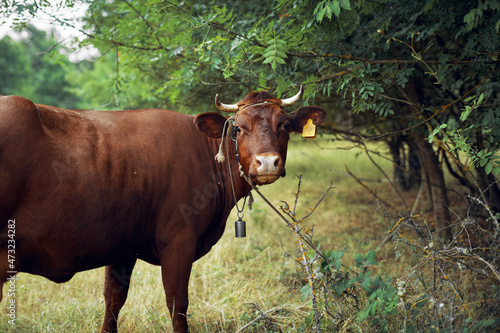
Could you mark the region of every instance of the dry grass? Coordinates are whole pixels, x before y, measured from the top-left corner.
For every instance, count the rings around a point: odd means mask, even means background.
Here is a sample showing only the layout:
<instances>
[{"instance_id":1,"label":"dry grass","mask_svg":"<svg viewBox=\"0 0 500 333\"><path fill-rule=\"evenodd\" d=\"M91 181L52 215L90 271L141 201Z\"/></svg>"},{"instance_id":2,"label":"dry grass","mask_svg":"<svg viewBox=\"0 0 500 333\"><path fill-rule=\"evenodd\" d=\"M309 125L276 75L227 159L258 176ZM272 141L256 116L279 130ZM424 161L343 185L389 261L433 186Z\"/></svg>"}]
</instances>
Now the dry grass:
<instances>
[{"instance_id":1,"label":"dry grass","mask_svg":"<svg viewBox=\"0 0 500 333\"><path fill-rule=\"evenodd\" d=\"M247 223L247 239L234 239L233 223L236 216L230 217L225 234L208 255L194 264L190 282L190 304L188 321L192 332L235 332L267 310L283 331L296 331L304 322L303 318L310 312L309 303L302 300L299 291L305 280L296 263L296 238L256 195L253 211L244 210ZM298 211L299 215L308 212L331 182L338 187L330 192L308 223L315 225L315 240L321 242L323 248L336 250L347 248L346 262L352 262L355 253L365 253L376 248L384 238L388 227L384 212L372 196L365 192L345 171L345 164L357 176L363 178L382 195L389 195L391 189L378 171L358 149L319 149L316 144L331 148L350 146L339 142L331 142L326 138L318 138L316 142L294 137L290 144L287 165L287 177L270 186L262 188L262 192L278 207L283 200L293 204L297 185L296 174L303 173L303 182ZM69 283L58 285L40 277L20 273L17 283L17 318L15 328L0 319L0 332L94 332L100 330L104 309L102 290L104 273L102 268L77 274ZM159 268L139 261L133 273L128 299L120 315L119 328L121 332L158 332L171 330L170 319L166 308ZM396 251L406 251L388 244L377 253L379 264L375 274L396 276L416 263L409 254L396 259ZM262 332L271 327L260 320L247 328L244 332ZM377 162L390 173L392 169L389 161L377 157ZM1 307L4 314L6 305L3 301ZM426 208L424 200L419 209Z\"/></svg>"}]
</instances>

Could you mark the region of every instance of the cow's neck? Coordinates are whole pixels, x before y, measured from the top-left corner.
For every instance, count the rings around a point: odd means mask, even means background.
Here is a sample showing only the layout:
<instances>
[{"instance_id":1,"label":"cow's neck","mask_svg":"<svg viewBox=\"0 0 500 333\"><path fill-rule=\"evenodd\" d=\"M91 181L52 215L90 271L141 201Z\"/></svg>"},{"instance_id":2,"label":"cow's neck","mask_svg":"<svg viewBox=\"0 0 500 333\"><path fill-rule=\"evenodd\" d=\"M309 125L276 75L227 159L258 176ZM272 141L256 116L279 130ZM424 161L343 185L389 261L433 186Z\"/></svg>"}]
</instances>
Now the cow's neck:
<instances>
[{"instance_id":1,"label":"cow's neck","mask_svg":"<svg viewBox=\"0 0 500 333\"><path fill-rule=\"evenodd\" d=\"M236 156L236 149L235 144L230 137L225 137L220 151L224 154L224 159L220 162L214 159L214 162L223 182L222 189L224 193L224 201L227 208L232 209L239 200L249 194L252 188L244 178L240 174L239 168L240 164ZM214 157L218 154L221 143L221 139L211 141L211 150Z\"/></svg>"},{"instance_id":2,"label":"cow's neck","mask_svg":"<svg viewBox=\"0 0 500 333\"><path fill-rule=\"evenodd\" d=\"M228 153L226 153L226 148L224 147L225 160L220 163L213 159L214 166L218 175L217 180L219 187L218 197L213 200L218 206L216 207L217 217L213 222L215 223L211 228L212 232L207 232L199 241L200 245L197 251L196 258L197 259L205 255L220 238L225 230L227 219L231 211L240 199L249 194L252 188L240 174L239 169L239 164L236 157L234 143L228 139ZM217 153L220 144L220 140L211 140L210 145L214 157ZM245 209L240 203L239 209Z\"/></svg>"},{"instance_id":3,"label":"cow's neck","mask_svg":"<svg viewBox=\"0 0 500 333\"><path fill-rule=\"evenodd\" d=\"M226 171L227 178L229 187L227 187L228 193L231 197L232 201L236 200L235 204L239 200L249 194L252 188L250 185L240 173L240 164L236 156L236 148L234 142L231 140L226 140L228 141L223 143L223 150L225 155L225 160L221 163Z\"/></svg>"}]
</instances>

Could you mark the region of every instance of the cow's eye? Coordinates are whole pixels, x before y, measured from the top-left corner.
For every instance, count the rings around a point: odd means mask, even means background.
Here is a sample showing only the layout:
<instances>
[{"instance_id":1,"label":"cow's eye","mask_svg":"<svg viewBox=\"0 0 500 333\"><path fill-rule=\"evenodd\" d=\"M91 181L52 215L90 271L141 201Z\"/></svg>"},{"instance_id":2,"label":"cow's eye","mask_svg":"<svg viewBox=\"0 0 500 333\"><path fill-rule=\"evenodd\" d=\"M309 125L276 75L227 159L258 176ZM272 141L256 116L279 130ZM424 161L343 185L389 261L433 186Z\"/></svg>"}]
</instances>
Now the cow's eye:
<instances>
[{"instance_id":1,"label":"cow's eye","mask_svg":"<svg viewBox=\"0 0 500 333\"><path fill-rule=\"evenodd\" d=\"M289 132L291 130L291 126L290 122L286 121L288 122L283 123L282 127L284 131Z\"/></svg>"}]
</instances>

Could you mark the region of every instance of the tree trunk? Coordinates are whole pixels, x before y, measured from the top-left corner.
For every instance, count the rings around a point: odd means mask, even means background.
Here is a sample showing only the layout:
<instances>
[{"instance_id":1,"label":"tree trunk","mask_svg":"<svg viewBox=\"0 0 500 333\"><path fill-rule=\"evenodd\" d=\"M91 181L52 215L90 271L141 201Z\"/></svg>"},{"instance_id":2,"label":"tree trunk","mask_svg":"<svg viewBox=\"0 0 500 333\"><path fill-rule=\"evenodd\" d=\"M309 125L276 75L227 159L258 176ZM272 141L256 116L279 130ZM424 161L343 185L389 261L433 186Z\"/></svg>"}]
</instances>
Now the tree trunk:
<instances>
[{"instance_id":1,"label":"tree trunk","mask_svg":"<svg viewBox=\"0 0 500 333\"><path fill-rule=\"evenodd\" d=\"M406 191L413 188L419 188L421 183L421 164L417 153L415 152L419 149L410 143L408 138L401 136L395 136L386 142L388 145L392 159L393 165L393 181L396 187L401 190ZM404 154L405 148L405 141L408 147L408 153Z\"/></svg>"},{"instance_id":2,"label":"tree trunk","mask_svg":"<svg viewBox=\"0 0 500 333\"><path fill-rule=\"evenodd\" d=\"M434 151L433 147L428 141L416 139L415 142L419 150L418 151L422 167L424 168L428 176L432 197L434 218L439 235L443 238L451 239L452 235L450 224L451 219L450 216L448 200L443 171L438 159L438 155Z\"/></svg>"},{"instance_id":3,"label":"tree trunk","mask_svg":"<svg viewBox=\"0 0 500 333\"><path fill-rule=\"evenodd\" d=\"M407 190L408 188L405 177L404 172L405 167L405 163L404 158L402 161L401 154L401 148L403 142L400 136L395 136L387 141L392 159L393 165L393 181L395 186L400 190Z\"/></svg>"},{"instance_id":4,"label":"tree trunk","mask_svg":"<svg viewBox=\"0 0 500 333\"><path fill-rule=\"evenodd\" d=\"M421 184L422 179L421 168L421 164L418 155L417 150L411 145L409 145L408 160L409 175L407 183L409 188L419 188Z\"/></svg>"}]
</instances>

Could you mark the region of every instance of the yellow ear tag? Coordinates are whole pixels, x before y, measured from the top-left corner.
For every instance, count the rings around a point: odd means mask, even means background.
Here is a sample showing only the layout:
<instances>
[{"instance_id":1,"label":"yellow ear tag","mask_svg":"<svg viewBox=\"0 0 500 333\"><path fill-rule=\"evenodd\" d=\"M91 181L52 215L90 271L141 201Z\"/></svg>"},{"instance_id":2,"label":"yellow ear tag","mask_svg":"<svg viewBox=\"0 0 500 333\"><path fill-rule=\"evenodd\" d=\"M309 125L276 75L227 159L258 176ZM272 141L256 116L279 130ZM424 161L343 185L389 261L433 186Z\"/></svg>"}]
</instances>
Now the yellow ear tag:
<instances>
[{"instance_id":1,"label":"yellow ear tag","mask_svg":"<svg viewBox=\"0 0 500 333\"><path fill-rule=\"evenodd\" d=\"M314 139L316 136L316 127L313 123L313 119L309 119L304 127L303 126L302 135L305 139L306 138Z\"/></svg>"}]
</instances>

